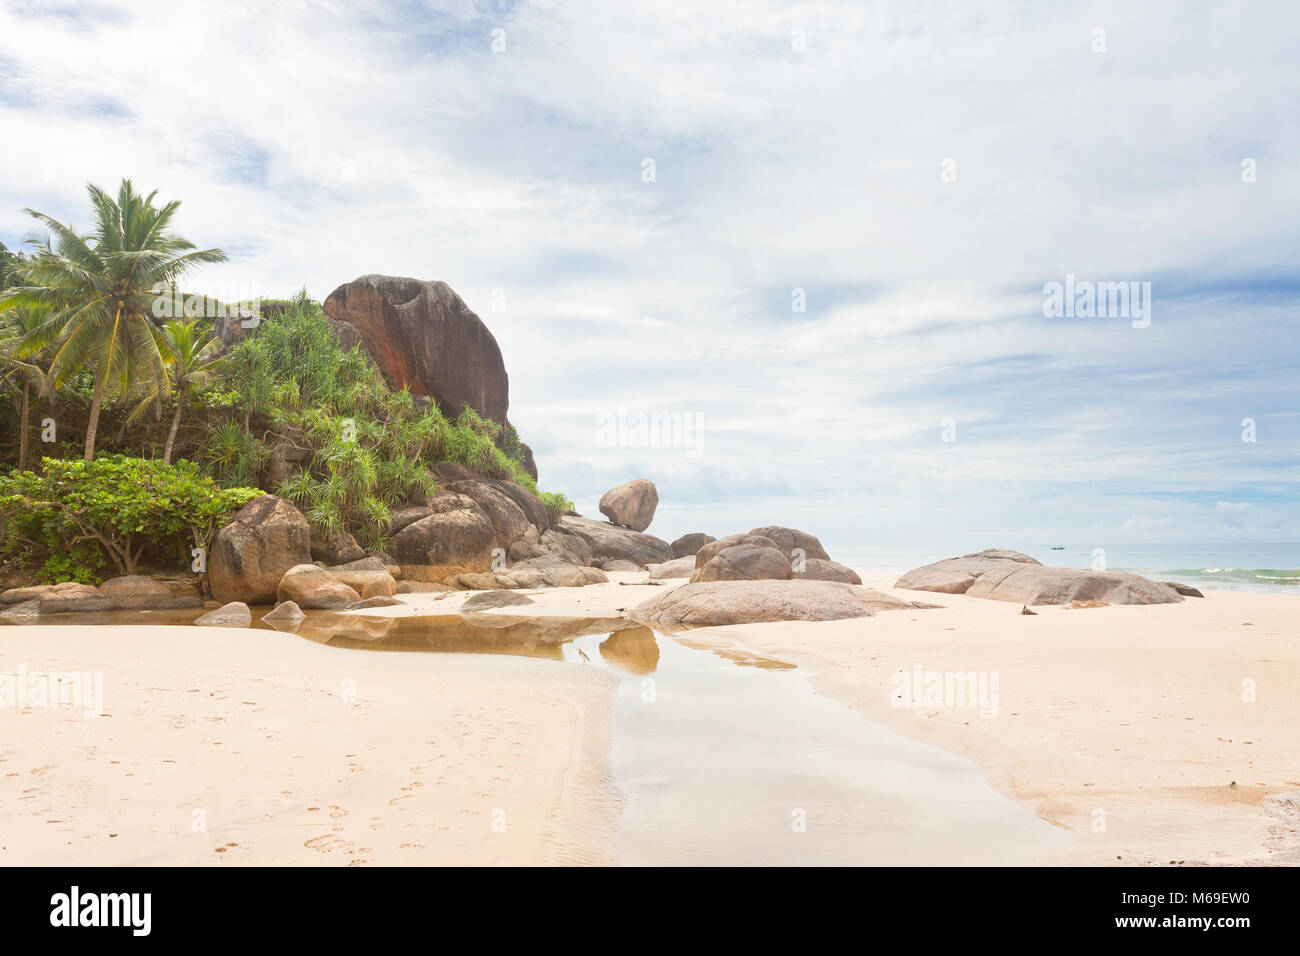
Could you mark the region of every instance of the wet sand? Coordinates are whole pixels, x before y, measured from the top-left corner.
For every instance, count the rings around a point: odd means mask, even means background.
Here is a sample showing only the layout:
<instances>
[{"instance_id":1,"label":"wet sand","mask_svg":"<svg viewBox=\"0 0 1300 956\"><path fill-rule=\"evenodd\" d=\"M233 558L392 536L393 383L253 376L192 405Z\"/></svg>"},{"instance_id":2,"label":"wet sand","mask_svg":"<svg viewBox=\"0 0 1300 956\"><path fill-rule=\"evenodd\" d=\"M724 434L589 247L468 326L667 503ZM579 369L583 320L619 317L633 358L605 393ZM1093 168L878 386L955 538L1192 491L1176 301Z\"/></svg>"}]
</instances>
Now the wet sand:
<instances>
[{"instance_id":1,"label":"wet sand","mask_svg":"<svg viewBox=\"0 0 1300 956\"><path fill-rule=\"evenodd\" d=\"M691 640L709 640L798 664L817 690L894 731L975 761L997 791L1018 801L1069 838L1063 845L1031 857L1032 862L1063 865L1300 864L1300 813L1284 801L1300 788L1300 596L1213 590L1179 604L1075 609L1041 607L1034 616L1020 615L1020 605L892 588L893 574L860 572L865 585L944 606L936 610L879 613L872 618L818 623L790 622L692 630ZM983 719L972 707L894 707L894 675L920 666L926 671L999 674L998 716ZM536 613L560 614L634 606L662 589L616 583L644 580L644 574L618 573L610 584L531 595L541 606ZM448 610L464 599L455 594L439 603Z\"/></svg>"}]
</instances>

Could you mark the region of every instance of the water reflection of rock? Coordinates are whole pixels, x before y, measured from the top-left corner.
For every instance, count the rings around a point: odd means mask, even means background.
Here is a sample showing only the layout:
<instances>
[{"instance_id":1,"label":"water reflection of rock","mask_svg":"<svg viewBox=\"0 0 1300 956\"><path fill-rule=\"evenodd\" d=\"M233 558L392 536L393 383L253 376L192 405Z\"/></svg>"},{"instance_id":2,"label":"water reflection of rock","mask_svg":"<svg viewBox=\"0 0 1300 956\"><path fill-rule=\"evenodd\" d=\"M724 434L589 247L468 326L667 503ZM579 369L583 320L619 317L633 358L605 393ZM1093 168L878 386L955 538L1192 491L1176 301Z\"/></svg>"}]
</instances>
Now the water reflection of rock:
<instances>
[{"instance_id":1,"label":"water reflection of rock","mask_svg":"<svg viewBox=\"0 0 1300 956\"><path fill-rule=\"evenodd\" d=\"M523 655L562 660L562 643L587 634L608 632L632 626L623 618L521 617L493 614L416 616L397 618L331 613L310 614L296 630L299 635L337 647L392 651L445 652Z\"/></svg>"},{"instance_id":2,"label":"water reflection of rock","mask_svg":"<svg viewBox=\"0 0 1300 956\"><path fill-rule=\"evenodd\" d=\"M632 674L646 674L653 673L658 665L660 654L654 631L645 626L635 626L615 631L599 646L600 656L616 666Z\"/></svg>"},{"instance_id":3,"label":"water reflection of rock","mask_svg":"<svg viewBox=\"0 0 1300 956\"><path fill-rule=\"evenodd\" d=\"M279 631L296 634L315 642L337 646L368 646L386 637L394 628L397 620L390 618L325 612L321 613L309 613L302 621L282 620L263 622Z\"/></svg>"}]
</instances>

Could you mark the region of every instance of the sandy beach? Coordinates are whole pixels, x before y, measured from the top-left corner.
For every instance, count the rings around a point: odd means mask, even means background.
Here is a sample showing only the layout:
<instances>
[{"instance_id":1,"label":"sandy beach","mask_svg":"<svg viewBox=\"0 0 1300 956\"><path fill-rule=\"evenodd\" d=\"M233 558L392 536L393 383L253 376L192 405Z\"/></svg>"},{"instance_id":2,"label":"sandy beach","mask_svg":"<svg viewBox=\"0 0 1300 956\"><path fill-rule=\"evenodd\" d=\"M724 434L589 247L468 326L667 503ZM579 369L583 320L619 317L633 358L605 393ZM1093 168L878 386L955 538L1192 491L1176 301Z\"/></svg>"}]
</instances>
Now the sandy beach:
<instances>
[{"instance_id":1,"label":"sandy beach","mask_svg":"<svg viewBox=\"0 0 1300 956\"><path fill-rule=\"evenodd\" d=\"M366 653L332 648L274 631L177 627L7 627L0 636L0 671L103 671L104 715L57 708L0 709L0 863L47 865L514 865L612 862L618 803L605 771L611 675L595 668L578 668L519 657Z\"/></svg>"},{"instance_id":2,"label":"sandy beach","mask_svg":"<svg viewBox=\"0 0 1300 956\"><path fill-rule=\"evenodd\" d=\"M0 671L102 671L104 716L54 708L5 708L0 764L1 861L8 863L350 865L616 863L620 800L608 769L615 675L598 665L503 655L375 653L337 648L266 630L45 625L0 630ZM1300 788L1294 729L1300 722L1300 643L1294 629L1300 597L1215 591L1177 605L1042 609L1026 617L1017 605L956 596L897 591L944 607L824 623L777 623L694 630L690 641L723 644L797 664L817 691L898 733L975 761L991 785L1069 838L1026 863L1116 865L1295 863L1298 824L1270 799ZM995 717L981 717L978 707L894 707L892 676L919 667L927 671L997 674L1000 700ZM631 572L612 574L610 584L529 592L532 616L607 616L663 591ZM470 592L406 595L407 607L357 613L453 614ZM888 590L893 576L864 575L865 584ZM1246 681L1253 682L1255 700L1242 700Z\"/></svg>"},{"instance_id":3,"label":"sandy beach","mask_svg":"<svg viewBox=\"0 0 1300 956\"><path fill-rule=\"evenodd\" d=\"M1300 596L1215 590L1180 604L1073 609L1040 606L1032 617L1004 602L891 588L896 575L861 571L864 585L944 606L921 612L882 612L871 618L815 623L789 622L694 630L693 640L719 640L796 663L811 672L813 687L895 731L975 760L996 790L1028 804L1039 817L1076 836L1066 848L1031 862L1062 865L1289 864L1300 862L1300 819L1268 800L1300 789L1295 729L1300 722ZM1001 701L996 717L981 718L977 709L894 707L892 675L917 667L940 672L998 672ZM533 594L540 614L607 613L657 594L660 589L613 584ZM464 598L453 594L434 603L428 596L414 596L415 607L455 608ZM1242 700L1246 681L1254 682L1254 701ZM618 582L641 580L636 574L614 574Z\"/></svg>"}]
</instances>

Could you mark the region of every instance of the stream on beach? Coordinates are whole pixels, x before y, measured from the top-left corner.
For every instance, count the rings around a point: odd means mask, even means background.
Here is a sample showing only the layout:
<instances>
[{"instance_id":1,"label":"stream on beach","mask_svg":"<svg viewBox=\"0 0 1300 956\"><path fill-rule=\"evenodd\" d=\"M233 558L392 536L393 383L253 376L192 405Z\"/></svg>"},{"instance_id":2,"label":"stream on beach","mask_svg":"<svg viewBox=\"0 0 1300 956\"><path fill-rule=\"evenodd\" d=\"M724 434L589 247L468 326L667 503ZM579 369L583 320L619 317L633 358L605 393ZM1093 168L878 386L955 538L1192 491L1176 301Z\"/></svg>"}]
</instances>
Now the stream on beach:
<instances>
[{"instance_id":1,"label":"stream on beach","mask_svg":"<svg viewBox=\"0 0 1300 956\"><path fill-rule=\"evenodd\" d=\"M311 611L299 626L283 629L320 644L371 651L524 655L614 670L620 680L613 716L610 773L625 802L618 839L620 861L627 865L1011 865L1055 849L1068 841L1069 834L994 791L972 761L892 732L811 687L807 668L753 653L703 632L664 633L617 617L523 617L500 614L451 614L397 618ZM59 615L59 623L189 624L199 612L114 612L110 623L103 616ZM256 611L254 627L267 628Z\"/></svg>"}]
</instances>

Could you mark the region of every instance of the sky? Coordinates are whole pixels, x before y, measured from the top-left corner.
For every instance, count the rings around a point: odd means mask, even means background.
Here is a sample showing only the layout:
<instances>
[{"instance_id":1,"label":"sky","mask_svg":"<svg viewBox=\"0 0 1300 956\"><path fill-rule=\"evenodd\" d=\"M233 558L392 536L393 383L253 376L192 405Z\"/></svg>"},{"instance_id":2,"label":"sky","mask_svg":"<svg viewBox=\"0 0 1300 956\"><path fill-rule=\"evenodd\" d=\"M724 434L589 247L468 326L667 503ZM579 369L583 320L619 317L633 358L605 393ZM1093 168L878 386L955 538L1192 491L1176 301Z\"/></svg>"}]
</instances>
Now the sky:
<instances>
[{"instance_id":1,"label":"sky","mask_svg":"<svg viewBox=\"0 0 1300 956\"><path fill-rule=\"evenodd\" d=\"M381 273L447 281L494 331L510 376L510 418L535 453L543 489L566 492L590 516L605 489L639 476L656 482L661 502L650 532L669 540L691 530L719 535L777 523L809 530L830 547L1031 548L1149 542L1300 541L1300 240L1299 7L1289 2L716 2L107 2L0 1L0 240L14 248L33 228L24 206L85 228L85 183L114 187L123 176L182 204L176 228L201 247L222 247L230 261L204 268L193 284L216 294L283 296L305 287L318 300L359 275ZM1136 288L1145 314L1047 314L1052 282Z\"/></svg>"}]
</instances>

